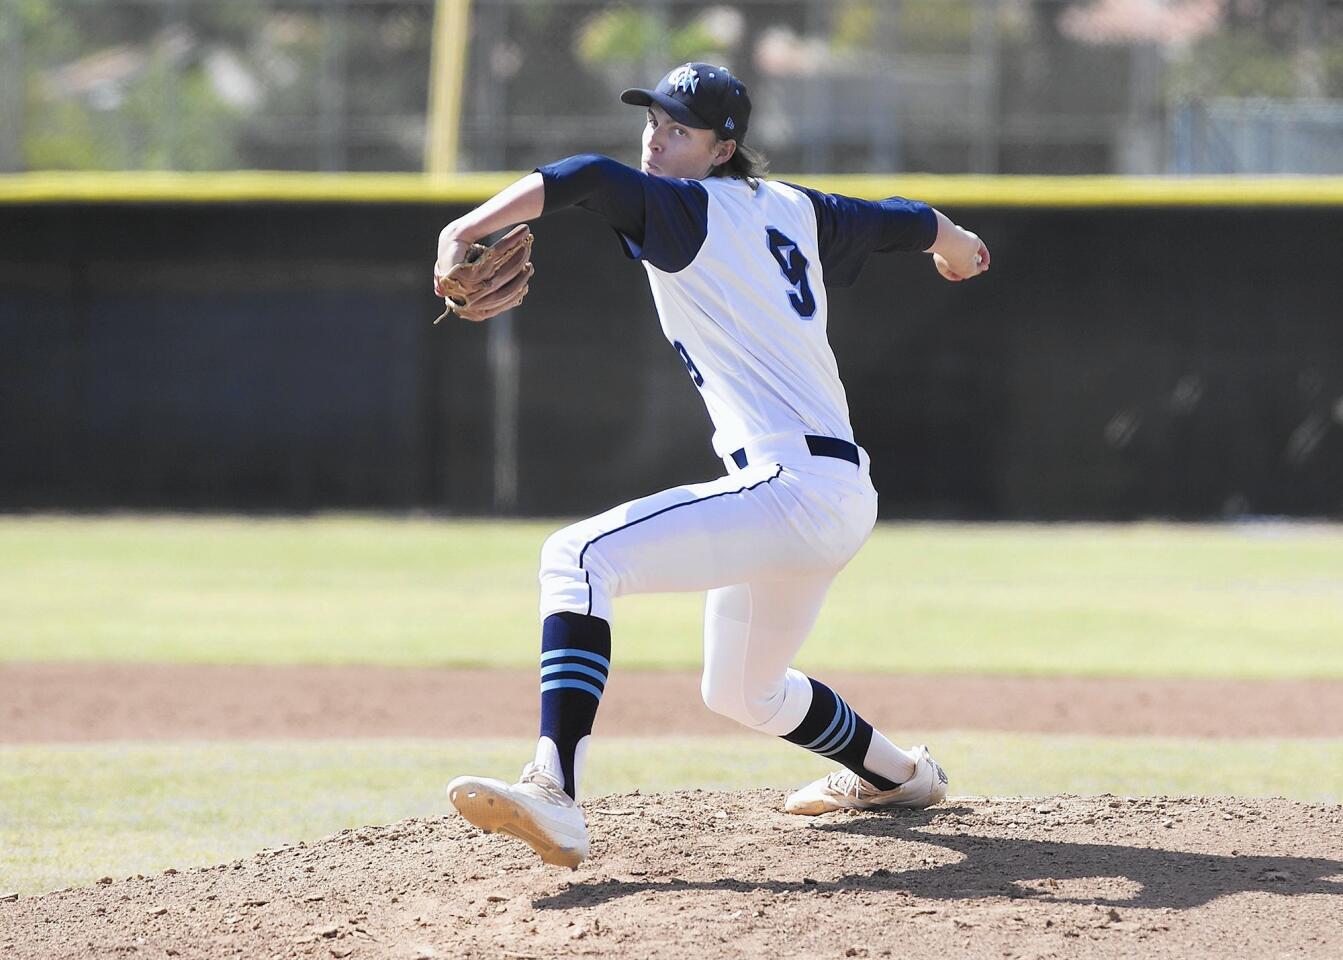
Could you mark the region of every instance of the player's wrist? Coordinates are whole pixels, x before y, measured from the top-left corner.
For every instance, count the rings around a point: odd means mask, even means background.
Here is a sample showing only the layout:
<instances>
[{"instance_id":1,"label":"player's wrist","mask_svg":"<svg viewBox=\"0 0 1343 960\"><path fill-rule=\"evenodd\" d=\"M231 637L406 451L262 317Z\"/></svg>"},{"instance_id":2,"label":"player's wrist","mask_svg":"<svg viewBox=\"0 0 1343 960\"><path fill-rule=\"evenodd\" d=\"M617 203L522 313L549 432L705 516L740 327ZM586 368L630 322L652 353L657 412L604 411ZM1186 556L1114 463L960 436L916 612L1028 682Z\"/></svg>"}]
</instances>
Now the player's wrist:
<instances>
[{"instance_id":1,"label":"player's wrist","mask_svg":"<svg viewBox=\"0 0 1343 960\"><path fill-rule=\"evenodd\" d=\"M963 256L967 249L972 252L977 246L978 241L976 237L953 222L944 218L945 222L941 224L936 240L927 252L939 254L950 260L956 260Z\"/></svg>"},{"instance_id":2,"label":"player's wrist","mask_svg":"<svg viewBox=\"0 0 1343 960\"><path fill-rule=\"evenodd\" d=\"M972 272L972 265L977 266L976 258L981 246L980 238L975 234L949 221L946 230L939 232L938 239L929 252L940 255L959 272Z\"/></svg>"},{"instance_id":3,"label":"player's wrist","mask_svg":"<svg viewBox=\"0 0 1343 960\"><path fill-rule=\"evenodd\" d=\"M465 218L460 218L446 225L440 233L440 247L456 242L465 243L471 243L480 239L482 235L478 231L472 230L471 225Z\"/></svg>"}]
</instances>

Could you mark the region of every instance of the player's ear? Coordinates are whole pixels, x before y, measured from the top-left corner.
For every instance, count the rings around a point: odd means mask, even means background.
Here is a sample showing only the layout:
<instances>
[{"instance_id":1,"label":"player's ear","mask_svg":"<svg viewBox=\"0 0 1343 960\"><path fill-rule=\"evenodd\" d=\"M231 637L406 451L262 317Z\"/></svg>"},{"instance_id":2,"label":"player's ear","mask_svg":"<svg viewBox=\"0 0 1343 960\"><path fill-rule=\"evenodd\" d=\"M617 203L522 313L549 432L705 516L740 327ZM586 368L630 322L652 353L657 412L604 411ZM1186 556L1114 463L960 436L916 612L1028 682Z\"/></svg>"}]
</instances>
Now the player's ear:
<instances>
[{"instance_id":1,"label":"player's ear","mask_svg":"<svg viewBox=\"0 0 1343 960\"><path fill-rule=\"evenodd\" d=\"M735 140L719 140L716 146L713 163L716 167L729 161L735 152L737 144Z\"/></svg>"}]
</instances>

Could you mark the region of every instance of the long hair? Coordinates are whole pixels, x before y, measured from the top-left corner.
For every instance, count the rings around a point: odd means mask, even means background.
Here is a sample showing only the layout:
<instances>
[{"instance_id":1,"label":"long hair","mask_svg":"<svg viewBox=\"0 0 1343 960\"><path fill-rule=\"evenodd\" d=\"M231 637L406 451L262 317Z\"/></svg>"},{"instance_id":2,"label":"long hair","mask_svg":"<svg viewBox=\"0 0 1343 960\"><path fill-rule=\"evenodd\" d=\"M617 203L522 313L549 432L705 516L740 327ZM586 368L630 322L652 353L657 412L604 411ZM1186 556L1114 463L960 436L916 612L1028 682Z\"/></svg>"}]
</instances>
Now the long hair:
<instances>
[{"instance_id":1,"label":"long hair","mask_svg":"<svg viewBox=\"0 0 1343 960\"><path fill-rule=\"evenodd\" d=\"M760 152L739 142L732 156L727 162L714 166L709 176L741 178L746 180L754 186L754 182L764 178L768 172L768 159Z\"/></svg>"}]
</instances>

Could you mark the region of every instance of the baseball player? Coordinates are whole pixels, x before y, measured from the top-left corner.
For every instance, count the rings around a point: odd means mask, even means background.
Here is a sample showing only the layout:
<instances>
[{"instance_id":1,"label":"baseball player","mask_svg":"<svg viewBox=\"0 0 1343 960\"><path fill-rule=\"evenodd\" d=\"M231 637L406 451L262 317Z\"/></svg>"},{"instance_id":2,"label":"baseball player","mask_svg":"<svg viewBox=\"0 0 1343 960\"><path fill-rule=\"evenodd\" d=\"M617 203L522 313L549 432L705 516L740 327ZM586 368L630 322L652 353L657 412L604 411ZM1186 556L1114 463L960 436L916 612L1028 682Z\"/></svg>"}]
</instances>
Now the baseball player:
<instances>
[{"instance_id":1,"label":"baseball player","mask_svg":"<svg viewBox=\"0 0 1343 960\"><path fill-rule=\"evenodd\" d=\"M579 155L540 167L442 230L435 269L436 289L486 234L574 205L593 211L613 227L626 254L644 264L663 330L709 410L726 476L630 501L551 535L541 551L540 738L518 782L460 776L447 786L452 805L474 825L524 839L545 862L576 867L589 853L588 831L577 799L591 730L610 669L612 600L624 594L706 590L702 695L709 709L838 762L842 768L789 795L785 810L809 816L845 808L926 807L945 799L948 778L923 745L903 750L877 731L829 686L790 667L816 619L831 582L869 537L878 513L868 454L854 442L844 391L827 337L827 288L853 283L870 254L891 251L928 252L941 275L952 282L971 278L989 269L989 251L981 240L926 204L898 198L869 202L762 178L761 157L744 145L752 107L745 86L723 66L689 62L670 71L654 89L625 89L621 100L647 109L639 171L598 155Z\"/></svg>"}]
</instances>

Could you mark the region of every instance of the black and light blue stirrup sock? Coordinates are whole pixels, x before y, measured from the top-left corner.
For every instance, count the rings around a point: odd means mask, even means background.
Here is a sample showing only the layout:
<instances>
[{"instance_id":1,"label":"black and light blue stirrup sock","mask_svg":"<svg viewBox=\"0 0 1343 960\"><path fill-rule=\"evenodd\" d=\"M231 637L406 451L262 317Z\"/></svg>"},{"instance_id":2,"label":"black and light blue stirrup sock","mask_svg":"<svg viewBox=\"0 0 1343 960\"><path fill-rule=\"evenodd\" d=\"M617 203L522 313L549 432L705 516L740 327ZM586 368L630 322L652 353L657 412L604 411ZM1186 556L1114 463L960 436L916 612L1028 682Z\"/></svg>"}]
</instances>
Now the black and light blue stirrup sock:
<instances>
[{"instance_id":1,"label":"black and light blue stirrup sock","mask_svg":"<svg viewBox=\"0 0 1343 960\"><path fill-rule=\"evenodd\" d=\"M873 727L861 718L841 697L824 684L812 678L808 678L812 688L812 700L805 718L792 732L784 735L783 739L838 762L880 790L895 789L899 784L870 770L864 764L873 736Z\"/></svg>"},{"instance_id":2,"label":"black and light blue stirrup sock","mask_svg":"<svg viewBox=\"0 0 1343 960\"><path fill-rule=\"evenodd\" d=\"M541 713L540 736L551 741L558 755L565 790L572 799L577 797L576 754L583 739L589 736L608 676L611 650L610 628L608 622L597 617L562 611L546 617L543 623L540 674Z\"/></svg>"}]
</instances>

